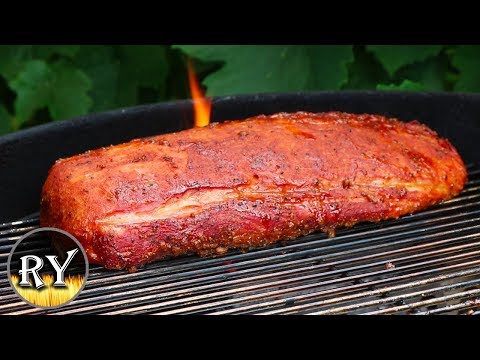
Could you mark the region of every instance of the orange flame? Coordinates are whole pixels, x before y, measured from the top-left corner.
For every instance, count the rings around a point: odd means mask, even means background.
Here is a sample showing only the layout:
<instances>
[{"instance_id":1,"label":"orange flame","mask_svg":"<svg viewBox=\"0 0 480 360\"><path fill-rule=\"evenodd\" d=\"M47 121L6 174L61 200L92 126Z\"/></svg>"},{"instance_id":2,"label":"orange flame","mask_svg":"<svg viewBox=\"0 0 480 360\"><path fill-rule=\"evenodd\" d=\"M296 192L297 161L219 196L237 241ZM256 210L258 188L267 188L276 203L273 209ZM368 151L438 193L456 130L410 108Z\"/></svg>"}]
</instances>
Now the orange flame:
<instances>
[{"instance_id":1,"label":"orange flame","mask_svg":"<svg viewBox=\"0 0 480 360\"><path fill-rule=\"evenodd\" d=\"M188 59L188 71L190 90L193 101L195 117L194 118L194 123L196 127L203 127L209 124L210 120L211 102L208 98L205 97L203 92L200 86L194 70L192 63L190 59Z\"/></svg>"}]
</instances>

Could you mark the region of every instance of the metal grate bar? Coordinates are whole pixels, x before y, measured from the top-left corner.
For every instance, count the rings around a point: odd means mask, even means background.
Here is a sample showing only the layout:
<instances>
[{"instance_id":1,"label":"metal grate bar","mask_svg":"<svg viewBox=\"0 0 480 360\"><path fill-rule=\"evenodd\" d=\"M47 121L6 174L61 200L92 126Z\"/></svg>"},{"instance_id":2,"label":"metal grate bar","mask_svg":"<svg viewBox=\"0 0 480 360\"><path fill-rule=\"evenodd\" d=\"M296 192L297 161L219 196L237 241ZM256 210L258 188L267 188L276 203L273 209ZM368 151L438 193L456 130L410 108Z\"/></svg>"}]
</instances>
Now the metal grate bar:
<instances>
[{"instance_id":1,"label":"metal grate bar","mask_svg":"<svg viewBox=\"0 0 480 360\"><path fill-rule=\"evenodd\" d=\"M444 275L440 275L422 280L407 283L395 286L387 287L376 290L369 291L347 296L310 303L309 308L313 305L325 305L337 303L360 298L364 298L383 294L397 290L401 290L413 288L417 286L431 284L436 282L443 281L453 278L474 274L476 275L480 274L480 268L476 267L476 268L464 271L460 271ZM345 306L328 310L315 312L311 314L330 314L339 313L351 310L355 310L364 307L382 304L386 302L390 302L392 299L389 298L385 299L381 299L369 302L363 302L348 306ZM393 301L398 301L405 298L417 295L422 295L426 293L439 291L442 289L432 288L433 289L412 293L410 293L394 298ZM277 314L282 312L280 311L273 311L267 312L264 314ZM460 268L468 264L460 264L454 267ZM301 306L294 309L292 308L288 310L300 310ZM440 271L449 269L443 267ZM474 265L479 265L478 260ZM417 276L419 273L411 275Z\"/></svg>"},{"instance_id":2,"label":"metal grate bar","mask_svg":"<svg viewBox=\"0 0 480 360\"><path fill-rule=\"evenodd\" d=\"M454 310L468 310L471 312L470 315L475 315L475 310L473 309L477 309L480 308L480 298L477 297L472 300L468 300L464 302L454 305L448 305L444 307L430 310L416 313L416 315L427 315L447 313L452 311ZM463 314L469 314L468 311L467 311Z\"/></svg>"},{"instance_id":3,"label":"metal grate bar","mask_svg":"<svg viewBox=\"0 0 480 360\"><path fill-rule=\"evenodd\" d=\"M432 244L428 244L415 246L412 250L418 251L419 248L426 247L430 247L439 243L443 243L448 242L453 240L452 239L440 241ZM134 290L134 292L143 293L150 290L159 290L160 287L155 288L146 288ZM120 284L120 286L112 286L115 290L119 290L119 287L124 287L126 286L135 287L139 284L132 284L126 283L128 284ZM194 279L192 280L187 280L187 285L190 285L189 289L190 291L196 289L190 286L199 280ZM243 282L256 280L250 277L241 279ZM209 278L203 279L208 283L215 279ZM315 266L318 268L324 268L327 266L324 264L319 266ZM219 284L222 286L229 284L223 281ZM164 285L163 290L167 290L168 287L171 287L171 285L166 285L166 288ZM102 296L104 295L107 288L103 287ZM300 260L295 262L296 265L300 262L305 262L305 260ZM181 283L175 282L174 285L184 285ZM220 280L226 279L224 275L220 277ZM207 287L214 287L211 284ZM259 271L259 268L255 268L255 270ZM251 270L247 270L246 272L251 272ZM330 266L333 264L328 264L326 265ZM351 261L348 258L347 262ZM367 259L372 257L370 255ZM337 271L333 273L340 273ZM88 289L84 292L87 293ZM302 272L302 269L298 270ZM327 273L328 276L331 273ZM231 275L237 275L236 273ZM116 297L116 294L112 295ZM392 255L390 254L387 253L387 255ZM350 268L346 270L351 270ZM459 239L462 240L462 238ZM379 255L381 254L376 254ZM394 260L397 261L399 260Z\"/></svg>"},{"instance_id":4,"label":"metal grate bar","mask_svg":"<svg viewBox=\"0 0 480 360\"><path fill-rule=\"evenodd\" d=\"M468 291L461 292L450 295L413 303L408 305L394 307L387 309L370 312L365 314L384 314L391 313L403 310L415 308L421 306L435 304L444 302L448 300L456 299L468 296L476 296L480 294L480 289L477 289ZM435 288L423 291L400 296L396 297L387 298L382 301L385 302L391 302L406 298L407 296L412 297L416 295L424 295L427 293L456 289L460 288L460 287L474 284L476 285L480 283L480 280L476 280L474 281L454 284L454 285ZM367 306L367 303L363 304Z\"/></svg>"},{"instance_id":5,"label":"metal grate bar","mask_svg":"<svg viewBox=\"0 0 480 360\"><path fill-rule=\"evenodd\" d=\"M135 273L106 270L98 266L92 266L87 286L77 299L63 308L48 311L31 307L18 299L4 279L6 275L6 259L11 248L22 235L38 226L38 216L13 223L0 224L0 314L188 314L192 313L215 314L329 314L344 313L367 314L415 313L420 314L461 313L480 313L480 167L471 165L469 169L469 181L460 196L415 214L374 224L366 223L339 230L335 238L328 238L325 234L317 233L249 252L230 251L225 256L205 259L193 255L151 264Z\"/></svg>"}]
</instances>

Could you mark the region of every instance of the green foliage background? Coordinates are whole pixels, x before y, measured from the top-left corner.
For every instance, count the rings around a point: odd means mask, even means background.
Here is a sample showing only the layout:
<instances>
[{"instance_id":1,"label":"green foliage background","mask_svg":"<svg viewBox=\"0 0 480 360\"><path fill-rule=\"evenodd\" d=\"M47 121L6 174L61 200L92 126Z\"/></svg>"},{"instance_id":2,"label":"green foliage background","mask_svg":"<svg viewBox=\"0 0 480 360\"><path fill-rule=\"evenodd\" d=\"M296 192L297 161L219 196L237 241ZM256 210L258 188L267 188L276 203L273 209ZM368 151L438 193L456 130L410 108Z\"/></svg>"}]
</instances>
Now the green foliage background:
<instances>
[{"instance_id":1,"label":"green foliage background","mask_svg":"<svg viewBox=\"0 0 480 360\"><path fill-rule=\"evenodd\" d=\"M302 45L223 45L219 46L197 45L152 46L66 45L0 45L0 134L51 121L67 119L79 115L138 104L189 98L185 62L187 56L194 59L196 70L209 96L265 92L352 89L401 90L412 91L451 91L474 92L480 91L480 46L421 45L368 45L364 46Z\"/></svg>"}]
</instances>

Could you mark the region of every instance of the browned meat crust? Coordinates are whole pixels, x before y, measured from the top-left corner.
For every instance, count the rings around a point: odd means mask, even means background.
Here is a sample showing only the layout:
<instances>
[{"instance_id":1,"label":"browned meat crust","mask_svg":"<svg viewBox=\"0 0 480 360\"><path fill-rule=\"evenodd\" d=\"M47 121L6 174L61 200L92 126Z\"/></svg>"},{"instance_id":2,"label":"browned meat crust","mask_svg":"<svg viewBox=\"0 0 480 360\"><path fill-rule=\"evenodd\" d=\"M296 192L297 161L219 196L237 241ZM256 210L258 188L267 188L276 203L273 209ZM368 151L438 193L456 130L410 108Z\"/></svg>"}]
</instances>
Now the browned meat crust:
<instances>
[{"instance_id":1,"label":"browned meat crust","mask_svg":"<svg viewBox=\"0 0 480 360\"><path fill-rule=\"evenodd\" d=\"M335 112L315 114L301 112L289 114L285 113L217 124L149 138L87 152L67 159L58 160L49 173L41 196L41 225L61 228L71 233L83 243L91 262L115 269L134 268L167 256L174 256L193 251L202 254L219 254L230 248L260 246L319 230L325 231L341 226L349 226L362 221L377 221L411 213L457 195L466 183L466 169L459 155L450 143L425 126L415 121L407 123L374 115L357 115Z\"/></svg>"}]
</instances>

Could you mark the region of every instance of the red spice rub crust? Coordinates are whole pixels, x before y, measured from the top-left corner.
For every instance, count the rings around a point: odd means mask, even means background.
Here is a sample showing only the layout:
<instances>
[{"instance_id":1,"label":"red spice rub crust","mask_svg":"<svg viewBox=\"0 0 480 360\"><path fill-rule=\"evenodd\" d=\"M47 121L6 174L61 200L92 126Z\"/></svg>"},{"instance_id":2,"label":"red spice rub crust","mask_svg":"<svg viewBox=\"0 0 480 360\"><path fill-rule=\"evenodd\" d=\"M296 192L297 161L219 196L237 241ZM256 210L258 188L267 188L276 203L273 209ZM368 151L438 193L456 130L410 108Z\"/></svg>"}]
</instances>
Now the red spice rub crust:
<instances>
[{"instance_id":1,"label":"red spice rub crust","mask_svg":"<svg viewBox=\"0 0 480 360\"><path fill-rule=\"evenodd\" d=\"M164 257L181 255L192 251L203 255L224 253L228 248L244 248L264 245L320 230L327 231L340 226L351 226L359 222L394 218L423 209L460 193L466 181L467 173L462 160L452 145L427 127L415 121L407 123L375 115L357 115L337 112L315 113L297 112L255 117L240 121L233 121L157 136L99 149L58 161L50 170L41 195L41 225L61 228L73 234L84 245L90 261L112 269L135 268Z\"/></svg>"}]
</instances>

